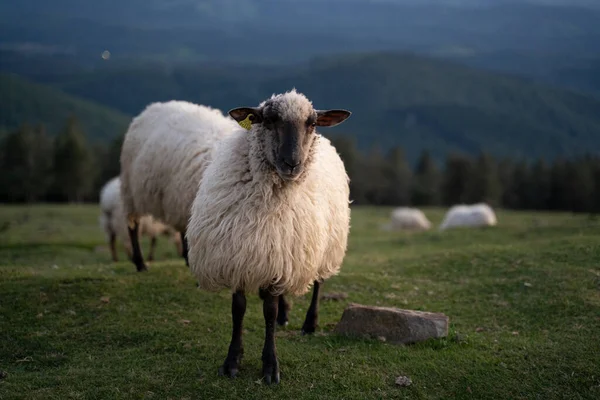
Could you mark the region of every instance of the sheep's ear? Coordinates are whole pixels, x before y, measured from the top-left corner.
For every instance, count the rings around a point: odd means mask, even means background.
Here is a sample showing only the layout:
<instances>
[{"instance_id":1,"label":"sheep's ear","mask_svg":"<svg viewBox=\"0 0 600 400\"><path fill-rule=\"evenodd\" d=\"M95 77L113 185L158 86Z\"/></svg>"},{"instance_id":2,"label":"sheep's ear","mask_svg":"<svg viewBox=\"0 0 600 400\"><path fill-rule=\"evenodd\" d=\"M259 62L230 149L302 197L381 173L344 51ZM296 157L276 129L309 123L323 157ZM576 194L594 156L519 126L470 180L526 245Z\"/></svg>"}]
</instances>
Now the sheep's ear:
<instances>
[{"instance_id":1,"label":"sheep's ear","mask_svg":"<svg viewBox=\"0 0 600 400\"><path fill-rule=\"evenodd\" d=\"M238 108L235 108L229 111L228 114L241 125L245 127L246 124L253 124L262 122L262 112L260 108L254 107L242 107Z\"/></svg>"},{"instance_id":2,"label":"sheep's ear","mask_svg":"<svg viewBox=\"0 0 600 400\"><path fill-rule=\"evenodd\" d=\"M350 111L339 109L334 110L316 110L317 114L317 126L321 126L330 127L335 126L341 123L347 119L351 115Z\"/></svg>"}]
</instances>

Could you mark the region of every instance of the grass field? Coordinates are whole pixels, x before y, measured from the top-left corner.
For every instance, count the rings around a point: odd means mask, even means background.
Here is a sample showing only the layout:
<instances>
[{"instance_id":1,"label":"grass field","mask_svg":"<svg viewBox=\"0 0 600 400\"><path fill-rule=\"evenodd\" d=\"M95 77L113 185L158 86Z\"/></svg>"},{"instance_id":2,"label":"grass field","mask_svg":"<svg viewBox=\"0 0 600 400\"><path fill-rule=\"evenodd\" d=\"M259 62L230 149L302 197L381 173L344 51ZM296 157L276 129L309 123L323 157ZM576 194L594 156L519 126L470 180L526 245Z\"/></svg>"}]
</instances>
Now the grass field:
<instances>
[{"instance_id":1,"label":"grass field","mask_svg":"<svg viewBox=\"0 0 600 400\"><path fill-rule=\"evenodd\" d=\"M600 399L600 222L585 215L500 212L497 228L412 234L384 232L378 227L387 220L389 208L354 208L349 251L341 274L325 283L323 292L347 292L345 301L322 301L319 332L309 337L298 335L310 297L294 299L288 327L277 331L277 346L281 370L281 384L269 387L260 383L261 355L264 327L258 295L249 296L245 324L245 355L239 377L234 380L217 376L217 370L227 354L231 325L229 292L214 294L199 291L183 261L175 257L175 248L163 238L149 272L140 275L128 261L111 264L95 206L54 206L0 207L0 372L0 399L329 399L458 398L481 399ZM408 346L339 337L331 333L348 302L442 312L451 317L449 338ZM406 388L394 386L398 375L410 376L414 384ZM425 210L436 224L442 218L442 210Z\"/></svg>"}]
</instances>

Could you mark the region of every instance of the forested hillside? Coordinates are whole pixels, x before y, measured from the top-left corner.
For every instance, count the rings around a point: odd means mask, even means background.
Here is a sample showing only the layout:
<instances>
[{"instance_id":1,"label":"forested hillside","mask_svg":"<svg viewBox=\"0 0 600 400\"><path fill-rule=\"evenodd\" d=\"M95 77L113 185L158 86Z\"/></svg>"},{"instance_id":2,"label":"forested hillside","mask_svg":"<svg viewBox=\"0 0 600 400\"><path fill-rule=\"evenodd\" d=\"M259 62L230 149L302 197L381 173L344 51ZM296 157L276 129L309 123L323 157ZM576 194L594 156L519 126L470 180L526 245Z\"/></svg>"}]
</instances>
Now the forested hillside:
<instances>
[{"instance_id":1,"label":"forested hillside","mask_svg":"<svg viewBox=\"0 0 600 400\"><path fill-rule=\"evenodd\" d=\"M254 105L273 93L296 88L309 96L317 107L327 108L344 107L353 111L353 116L342 127L324 130L325 134L342 132L357 138L358 147L366 150L375 144L385 148L395 145L404 146L410 161L414 161L419 151L427 147L438 160L451 150L460 150L470 153L485 150L493 154L527 158L565 156L600 150L600 101L592 97L458 65L406 54L379 53L326 57L296 67L196 66L169 68L151 67L105 68L55 79L53 84L68 93L116 108L130 115L138 114L149 102L178 98L215 106L224 110L243 105Z\"/></svg>"},{"instance_id":2,"label":"forested hillside","mask_svg":"<svg viewBox=\"0 0 600 400\"><path fill-rule=\"evenodd\" d=\"M48 132L53 133L63 128L66 119L71 116L76 116L81 122L82 128L90 138L100 141L105 141L123 134L127 128L130 118L125 114L94 103L90 101L68 95L54 88L29 82L15 75L0 74L0 129L9 130L16 128L23 123L36 124L40 123L44 125Z\"/></svg>"},{"instance_id":3,"label":"forested hillside","mask_svg":"<svg viewBox=\"0 0 600 400\"><path fill-rule=\"evenodd\" d=\"M119 140L130 119L151 102L178 99L216 106L224 111L237 106L255 105L272 94L295 88L307 94L318 108L348 108L354 115L340 127L322 130L323 134L353 141L365 162L399 145L410 165L415 167L419 153L426 149L434 160L442 163L452 153L481 154L527 161L600 154L600 39L600 8L596 2L585 0L300 0L226 0L220 1L194 0L108 0L101 2L23 0L0 3L0 133L42 131L51 136L65 130L67 118L76 117L81 136L109 153L90 150L109 160L102 177L113 175Z\"/></svg>"}]
</instances>

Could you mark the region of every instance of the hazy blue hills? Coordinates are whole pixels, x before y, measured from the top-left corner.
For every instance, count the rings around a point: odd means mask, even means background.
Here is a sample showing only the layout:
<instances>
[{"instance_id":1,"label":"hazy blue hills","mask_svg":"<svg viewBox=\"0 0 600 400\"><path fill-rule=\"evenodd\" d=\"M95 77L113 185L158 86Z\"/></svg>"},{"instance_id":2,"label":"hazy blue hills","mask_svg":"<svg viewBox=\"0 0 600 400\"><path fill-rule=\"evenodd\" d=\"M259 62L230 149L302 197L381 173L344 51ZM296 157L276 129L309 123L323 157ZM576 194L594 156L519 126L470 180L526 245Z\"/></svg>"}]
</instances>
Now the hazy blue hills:
<instances>
[{"instance_id":1,"label":"hazy blue hills","mask_svg":"<svg viewBox=\"0 0 600 400\"><path fill-rule=\"evenodd\" d=\"M352 118L339 127L322 131L327 134L340 133L354 136L362 149L377 145L385 149L393 145L403 145L412 160L422 148L429 148L438 158L453 150L473 152L488 150L495 154L528 157L569 155L600 151L600 101L590 96L445 62L406 54L388 53L372 53L320 58L296 67L268 67L239 65L197 66L164 68L158 67L103 68L53 78L51 89L18 81L21 104L28 104L43 93L45 98L55 95L60 98L72 100L56 89L120 111L128 115L137 115L149 102L176 99L184 99L217 107L225 111L233 107L256 104L273 93L296 88L305 93L321 108L347 108L354 112ZM118 125L127 118L87 104L85 110L95 110ZM105 137L109 134L96 125L91 134ZM24 120L28 116L22 113L11 121Z\"/></svg>"},{"instance_id":2,"label":"hazy blue hills","mask_svg":"<svg viewBox=\"0 0 600 400\"><path fill-rule=\"evenodd\" d=\"M48 86L32 83L14 75L6 74L0 74L0 129L11 130L26 122L32 124L43 123L50 134L56 134L64 127L68 117L74 115L78 118L83 129L91 139L98 141L105 141L121 134L126 130L130 119L127 115L104 106L66 94L57 89Z\"/></svg>"}]
</instances>

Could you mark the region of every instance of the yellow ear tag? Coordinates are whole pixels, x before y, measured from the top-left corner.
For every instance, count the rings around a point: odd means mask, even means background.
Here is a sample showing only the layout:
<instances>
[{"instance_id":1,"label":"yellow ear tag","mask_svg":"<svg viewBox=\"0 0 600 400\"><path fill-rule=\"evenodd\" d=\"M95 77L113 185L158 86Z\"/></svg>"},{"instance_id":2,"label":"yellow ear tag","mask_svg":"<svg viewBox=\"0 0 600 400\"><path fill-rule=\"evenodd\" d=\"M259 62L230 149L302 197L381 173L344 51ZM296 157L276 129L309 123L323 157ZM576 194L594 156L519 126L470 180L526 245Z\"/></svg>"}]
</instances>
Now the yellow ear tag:
<instances>
[{"instance_id":1,"label":"yellow ear tag","mask_svg":"<svg viewBox=\"0 0 600 400\"><path fill-rule=\"evenodd\" d=\"M249 130L251 129L252 121L254 119L254 115L252 114L248 114L248 116L243 120L238 122L240 126L242 126L244 129Z\"/></svg>"}]
</instances>

